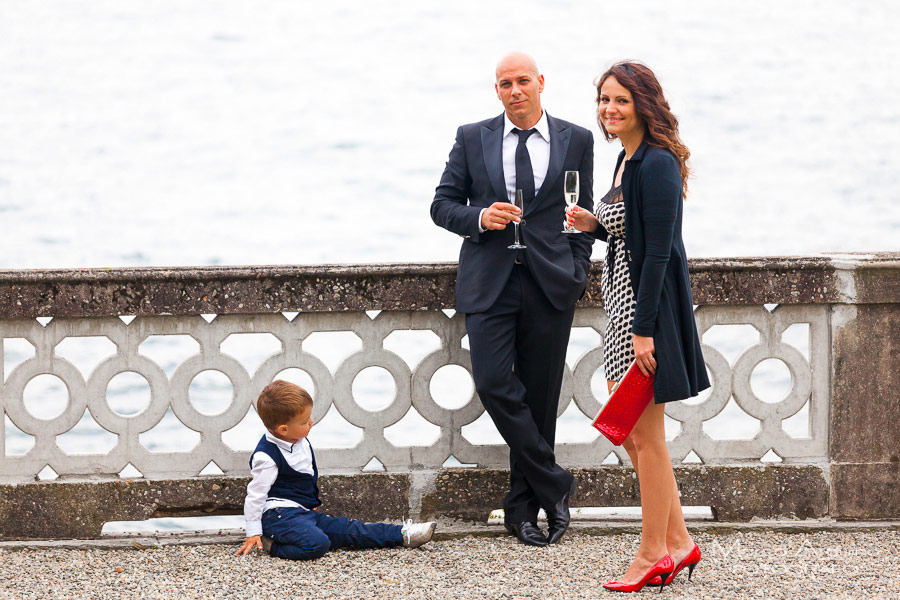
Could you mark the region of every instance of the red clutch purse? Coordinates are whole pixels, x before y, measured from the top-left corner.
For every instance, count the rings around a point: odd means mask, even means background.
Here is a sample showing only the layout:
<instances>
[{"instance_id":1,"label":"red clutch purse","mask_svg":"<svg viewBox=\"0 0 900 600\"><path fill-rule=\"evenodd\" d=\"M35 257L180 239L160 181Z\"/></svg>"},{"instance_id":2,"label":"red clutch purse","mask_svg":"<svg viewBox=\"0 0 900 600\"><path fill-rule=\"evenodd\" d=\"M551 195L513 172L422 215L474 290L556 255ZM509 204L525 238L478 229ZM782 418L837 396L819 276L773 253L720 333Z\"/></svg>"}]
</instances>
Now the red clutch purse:
<instances>
[{"instance_id":1,"label":"red clutch purse","mask_svg":"<svg viewBox=\"0 0 900 600\"><path fill-rule=\"evenodd\" d=\"M636 363L632 362L622 379L613 387L610 397L593 422L593 426L616 446L621 445L630 433L638 419L653 397L653 375L647 376L643 375Z\"/></svg>"}]
</instances>

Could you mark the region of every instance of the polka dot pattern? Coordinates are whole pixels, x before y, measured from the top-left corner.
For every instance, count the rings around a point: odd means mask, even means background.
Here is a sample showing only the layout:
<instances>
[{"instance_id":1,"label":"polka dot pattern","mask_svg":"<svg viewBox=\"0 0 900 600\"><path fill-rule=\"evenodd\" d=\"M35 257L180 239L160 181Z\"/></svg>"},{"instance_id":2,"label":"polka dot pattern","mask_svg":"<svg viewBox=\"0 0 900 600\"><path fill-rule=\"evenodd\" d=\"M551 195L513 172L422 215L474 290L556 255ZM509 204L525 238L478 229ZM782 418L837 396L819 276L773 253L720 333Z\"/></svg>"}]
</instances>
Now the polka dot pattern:
<instances>
[{"instance_id":1,"label":"polka dot pattern","mask_svg":"<svg viewBox=\"0 0 900 600\"><path fill-rule=\"evenodd\" d=\"M621 186L614 187L599 202L597 208L597 217L609 234L607 252L613 255L613 271L611 275L608 271L608 261L604 265L601 286L605 310L609 318L605 334L604 357L604 368L608 379L616 381L621 379L634 358L631 327L634 319L636 302L629 272L625 248L625 208L622 198Z\"/></svg>"}]
</instances>

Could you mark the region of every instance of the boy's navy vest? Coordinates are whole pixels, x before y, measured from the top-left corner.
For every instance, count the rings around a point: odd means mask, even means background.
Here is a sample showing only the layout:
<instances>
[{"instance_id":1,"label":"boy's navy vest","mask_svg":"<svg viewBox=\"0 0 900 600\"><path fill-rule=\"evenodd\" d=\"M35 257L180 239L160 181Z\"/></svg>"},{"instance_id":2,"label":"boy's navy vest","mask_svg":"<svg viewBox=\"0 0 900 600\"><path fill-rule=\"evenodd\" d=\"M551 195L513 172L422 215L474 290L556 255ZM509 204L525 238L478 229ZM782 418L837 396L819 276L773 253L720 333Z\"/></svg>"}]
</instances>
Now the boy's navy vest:
<instances>
[{"instance_id":1,"label":"boy's navy vest","mask_svg":"<svg viewBox=\"0 0 900 600\"><path fill-rule=\"evenodd\" d=\"M319 490L317 485L318 473L314 453L310 444L310 449L312 460L313 475L296 471L287 462L278 446L267 440L264 434L253 453L262 451L274 461L278 469L278 476L267 494L269 498L287 499L296 502L306 508L312 509L320 505ZM251 455L251 469L252 467L252 453Z\"/></svg>"}]
</instances>

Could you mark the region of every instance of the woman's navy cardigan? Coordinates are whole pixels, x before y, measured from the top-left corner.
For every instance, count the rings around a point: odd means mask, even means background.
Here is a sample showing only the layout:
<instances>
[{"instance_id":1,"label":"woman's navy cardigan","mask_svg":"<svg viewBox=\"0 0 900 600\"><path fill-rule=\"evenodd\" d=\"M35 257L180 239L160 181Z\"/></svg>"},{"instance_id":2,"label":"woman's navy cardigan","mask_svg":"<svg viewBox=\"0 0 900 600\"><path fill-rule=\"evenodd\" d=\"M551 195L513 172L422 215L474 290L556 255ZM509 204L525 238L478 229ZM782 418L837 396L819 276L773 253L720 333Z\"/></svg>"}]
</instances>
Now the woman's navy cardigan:
<instances>
[{"instance_id":1,"label":"woman's navy cardigan","mask_svg":"<svg viewBox=\"0 0 900 600\"><path fill-rule=\"evenodd\" d=\"M693 397L710 386L694 318L692 296L686 256L682 238L683 195L680 168L676 157L668 150L647 144L646 139L625 165L622 181L622 192L625 205L625 250L636 301L636 308L632 331L635 335L653 337L657 364L654 386L655 402L661 403ZM594 234L598 239L607 240L608 232L600 225ZM618 158L615 173L626 156L623 149Z\"/></svg>"}]
</instances>

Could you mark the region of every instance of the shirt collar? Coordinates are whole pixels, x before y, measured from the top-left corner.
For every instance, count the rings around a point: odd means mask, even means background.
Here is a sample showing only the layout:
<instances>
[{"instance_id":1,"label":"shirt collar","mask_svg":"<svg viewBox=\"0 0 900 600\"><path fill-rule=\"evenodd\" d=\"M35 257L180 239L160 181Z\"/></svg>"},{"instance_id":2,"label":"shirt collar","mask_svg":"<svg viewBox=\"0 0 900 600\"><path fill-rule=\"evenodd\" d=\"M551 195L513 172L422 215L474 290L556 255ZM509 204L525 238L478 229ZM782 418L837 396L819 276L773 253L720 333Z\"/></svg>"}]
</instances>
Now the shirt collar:
<instances>
[{"instance_id":1,"label":"shirt collar","mask_svg":"<svg viewBox=\"0 0 900 600\"><path fill-rule=\"evenodd\" d=\"M544 110L541 117L534 127L539 135L546 141L549 142L549 127L546 110ZM504 127L503 136L505 137L511 133L514 128L519 128L514 124L513 124L506 113L504 111Z\"/></svg>"},{"instance_id":2,"label":"shirt collar","mask_svg":"<svg viewBox=\"0 0 900 600\"><path fill-rule=\"evenodd\" d=\"M271 434L268 430L265 435L267 440L273 443L281 449L290 453L292 453L294 448L297 444L292 444L275 436Z\"/></svg>"}]
</instances>

